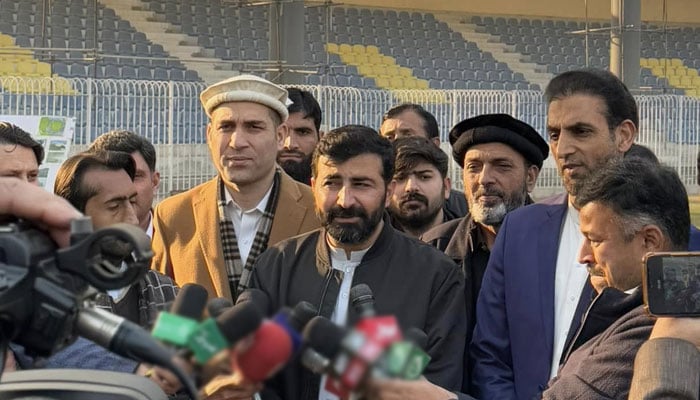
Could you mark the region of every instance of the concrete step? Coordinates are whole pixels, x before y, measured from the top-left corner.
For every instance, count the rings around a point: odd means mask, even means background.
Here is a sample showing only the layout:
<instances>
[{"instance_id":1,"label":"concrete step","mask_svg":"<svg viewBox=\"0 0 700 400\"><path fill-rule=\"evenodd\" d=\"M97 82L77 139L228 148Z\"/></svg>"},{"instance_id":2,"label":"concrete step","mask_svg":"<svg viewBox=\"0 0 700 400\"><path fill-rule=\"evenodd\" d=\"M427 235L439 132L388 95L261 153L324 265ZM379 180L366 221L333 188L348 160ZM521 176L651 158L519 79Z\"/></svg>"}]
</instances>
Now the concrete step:
<instances>
[{"instance_id":1,"label":"concrete step","mask_svg":"<svg viewBox=\"0 0 700 400\"><path fill-rule=\"evenodd\" d=\"M476 31L476 25L466 22L464 16L457 14L435 14L436 18L448 24L451 29L461 34L464 39L476 43L477 47L482 51L491 53L496 61L505 63L512 71L521 73L529 82L538 84L542 90L551 79L553 75L546 72L546 69L535 63L529 62L528 57L515 52L512 46L507 45L501 42L498 37L485 33Z\"/></svg>"},{"instance_id":2,"label":"concrete step","mask_svg":"<svg viewBox=\"0 0 700 400\"><path fill-rule=\"evenodd\" d=\"M161 45L171 56L180 60L186 68L196 71L205 82L210 84L238 74L239 72L232 69L232 64L213 57L213 51L197 46L197 39L181 32L179 27L169 23L164 18L149 10L148 5L140 0L98 0L105 6L113 9L118 17L128 21L137 30L143 32L149 41Z\"/></svg>"}]
</instances>

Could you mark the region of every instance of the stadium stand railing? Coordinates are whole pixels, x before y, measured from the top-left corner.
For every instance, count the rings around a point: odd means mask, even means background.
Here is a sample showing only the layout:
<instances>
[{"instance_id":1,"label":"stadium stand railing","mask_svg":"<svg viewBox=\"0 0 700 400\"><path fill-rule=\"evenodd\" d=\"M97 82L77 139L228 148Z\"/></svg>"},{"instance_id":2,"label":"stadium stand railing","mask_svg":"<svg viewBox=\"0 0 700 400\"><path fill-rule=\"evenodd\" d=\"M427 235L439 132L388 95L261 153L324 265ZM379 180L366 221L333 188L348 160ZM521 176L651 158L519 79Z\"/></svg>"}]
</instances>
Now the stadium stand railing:
<instances>
[{"instance_id":1,"label":"stadium stand railing","mask_svg":"<svg viewBox=\"0 0 700 400\"><path fill-rule=\"evenodd\" d=\"M81 151L99 134L116 128L132 130L146 137L156 144L159 158L158 165L163 177L159 197L163 198L169 193L189 188L210 178L215 173L205 142L207 119L199 102L199 94L206 86L199 82L162 82L158 81L70 78L71 92L67 94L51 94L32 91L10 91L0 88L0 115L55 115L73 117L77 121L72 151ZM442 134L443 148L449 155L450 151L446 138L450 128L463 119L485 113L508 113L531 124L546 138L546 106L540 91L432 90L384 90L321 86L302 86L317 98L323 110L323 129L327 130L347 124L362 124L377 128L385 111L405 100L422 104L436 116ZM639 143L649 146L663 162L677 169L685 184L696 191L696 160L700 143L700 98L675 95L639 95L640 125ZM563 190L552 157L545 161L536 191L542 195ZM53 83L58 78L3 77L17 82L16 87L32 88L36 81ZM461 186L461 173L453 164L450 172L454 186Z\"/></svg>"}]
</instances>

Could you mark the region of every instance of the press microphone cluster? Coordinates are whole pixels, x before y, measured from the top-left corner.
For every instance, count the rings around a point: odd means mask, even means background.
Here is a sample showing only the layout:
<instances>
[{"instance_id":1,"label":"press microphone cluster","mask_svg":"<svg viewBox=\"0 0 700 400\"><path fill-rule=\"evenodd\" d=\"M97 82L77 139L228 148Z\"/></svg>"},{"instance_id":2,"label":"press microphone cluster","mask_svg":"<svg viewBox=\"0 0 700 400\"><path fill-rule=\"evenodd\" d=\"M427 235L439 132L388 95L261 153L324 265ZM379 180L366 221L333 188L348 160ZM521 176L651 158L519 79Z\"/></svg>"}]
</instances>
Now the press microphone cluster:
<instances>
[{"instance_id":1,"label":"press microphone cluster","mask_svg":"<svg viewBox=\"0 0 700 400\"><path fill-rule=\"evenodd\" d=\"M410 380L418 379L431 358L422 349L427 341L427 334L415 328L407 330L405 339L394 316L377 316L374 306L374 298L371 291L367 285L361 284L351 288L351 302L360 319L354 328L348 329L337 326L324 317L314 317L304 330L304 338L309 347L302 356L302 363L314 372L328 374L325 389L342 399L346 398L368 378L396 378Z\"/></svg>"}]
</instances>

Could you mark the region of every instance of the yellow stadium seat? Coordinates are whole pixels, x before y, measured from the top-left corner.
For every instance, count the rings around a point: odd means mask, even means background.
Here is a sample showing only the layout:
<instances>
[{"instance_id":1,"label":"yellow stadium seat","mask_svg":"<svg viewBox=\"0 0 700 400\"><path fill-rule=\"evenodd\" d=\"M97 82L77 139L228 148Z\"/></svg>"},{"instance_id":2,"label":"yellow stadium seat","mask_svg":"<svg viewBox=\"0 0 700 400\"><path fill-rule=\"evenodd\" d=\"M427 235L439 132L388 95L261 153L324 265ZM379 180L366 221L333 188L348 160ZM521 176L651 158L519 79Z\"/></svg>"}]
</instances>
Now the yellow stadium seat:
<instances>
[{"instance_id":1,"label":"yellow stadium seat","mask_svg":"<svg viewBox=\"0 0 700 400\"><path fill-rule=\"evenodd\" d=\"M356 55L355 55L351 53L340 53L340 57L342 62L346 64L355 64L357 63L356 59Z\"/></svg>"},{"instance_id":2,"label":"yellow stadium seat","mask_svg":"<svg viewBox=\"0 0 700 400\"><path fill-rule=\"evenodd\" d=\"M339 53L339 46L335 43L328 43L324 46L326 46L326 51L330 53L336 54Z\"/></svg>"},{"instance_id":3,"label":"yellow stadium seat","mask_svg":"<svg viewBox=\"0 0 700 400\"><path fill-rule=\"evenodd\" d=\"M378 47L373 45L370 45L366 47L366 53L370 55L379 55L379 49Z\"/></svg>"},{"instance_id":4,"label":"yellow stadium seat","mask_svg":"<svg viewBox=\"0 0 700 400\"><path fill-rule=\"evenodd\" d=\"M12 37L7 35L1 34L0 35L0 47L9 47L14 45L14 41Z\"/></svg>"},{"instance_id":5,"label":"yellow stadium seat","mask_svg":"<svg viewBox=\"0 0 700 400\"><path fill-rule=\"evenodd\" d=\"M393 88L400 89L404 87L404 82L403 78L396 76L395 76L390 79L390 86Z\"/></svg>"},{"instance_id":6,"label":"yellow stadium seat","mask_svg":"<svg viewBox=\"0 0 700 400\"><path fill-rule=\"evenodd\" d=\"M659 66L659 60L656 58L648 58L650 59L646 59L647 65L650 67Z\"/></svg>"},{"instance_id":7,"label":"yellow stadium seat","mask_svg":"<svg viewBox=\"0 0 700 400\"><path fill-rule=\"evenodd\" d=\"M405 77L411 77L413 76L413 72L411 68L404 67L400 67L399 70L399 75Z\"/></svg>"},{"instance_id":8,"label":"yellow stadium seat","mask_svg":"<svg viewBox=\"0 0 700 400\"><path fill-rule=\"evenodd\" d=\"M352 45L352 52L356 54L366 54L365 46L358 44L354 44L356 45Z\"/></svg>"},{"instance_id":9,"label":"yellow stadium seat","mask_svg":"<svg viewBox=\"0 0 700 400\"><path fill-rule=\"evenodd\" d=\"M647 60L646 58L640 58L640 67L648 67Z\"/></svg>"},{"instance_id":10,"label":"yellow stadium seat","mask_svg":"<svg viewBox=\"0 0 700 400\"><path fill-rule=\"evenodd\" d=\"M363 53L364 54L354 54L355 63L358 64L375 64L369 60L371 59L367 56L367 55Z\"/></svg>"},{"instance_id":11,"label":"yellow stadium seat","mask_svg":"<svg viewBox=\"0 0 700 400\"><path fill-rule=\"evenodd\" d=\"M409 89L415 89L416 87L416 81L413 79L405 79L404 82L404 88Z\"/></svg>"},{"instance_id":12,"label":"yellow stadium seat","mask_svg":"<svg viewBox=\"0 0 700 400\"><path fill-rule=\"evenodd\" d=\"M679 66L683 66L683 63L681 59L677 58L672 58L671 61L671 65L674 66L678 67Z\"/></svg>"},{"instance_id":13,"label":"yellow stadium seat","mask_svg":"<svg viewBox=\"0 0 700 400\"><path fill-rule=\"evenodd\" d=\"M0 61L0 75L14 75L15 71L15 63L5 62Z\"/></svg>"},{"instance_id":14,"label":"yellow stadium seat","mask_svg":"<svg viewBox=\"0 0 700 400\"><path fill-rule=\"evenodd\" d=\"M386 71L387 75L394 76L401 76L399 73L399 67L398 67L395 65L390 65L386 67Z\"/></svg>"},{"instance_id":15,"label":"yellow stadium seat","mask_svg":"<svg viewBox=\"0 0 700 400\"><path fill-rule=\"evenodd\" d=\"M368 76L373 75L374 73L374 68L372 65L368 64L361 64L357 66L358 71L361 75Z\"/></svg>"},{"instance_id":16,"label":"yellow stadium seat","mask_svg":"<svg viewBox=\"0 0 700 400\"><path fill-rule=\"evenodd\" d=\"M416 88L419 89L427 90L429 87L429 83L427 80L419 79L416 83Z\"/></svg>"},{"instance_id":17,"label":"yellow stadium seat","mask_svg":"<svg viewBox=\"0 0 700 400\"><path fill-rule=\"evenodd\" d=\"M384 76L388 75L387 70L387 68L383 65L375 65L374 68L374 74L378 76Z\"/></svg>"},{"instance_id":18,"label":"yellow stadium seat","mask_svg":"<svg viewBox=\"0 0 700 400\"><path fill-rule=\"evenodd\" d=\"M28 60L26 61L20 61L16 66L16 71L18 75L23 76L34 76L36 72L37 63Z\"/></svg>"},{"instance_id":19,"label":"yellow stadium seat","mask_svg":"<svg viewBox=\"0 0 700 400\"><path fill-rule=\"evenodd\" d=\"M687 76L681 76L680 79L680 86L683 88L689 88L693 87L692 80L692 78Z\"/></svg>"},{"instance_id":20,"label":"yellow stadium seat","mask_svg":"<svg viewBox=\"0 0 700 400\"><path fill-rule=\"evenodd\" d=\"M676 76L669 76L668 79L670 85L676 87L680 87L680 77Z\"/></svg>"},{"instance_id":21,"label":"yellow stadium seat","mask_svg":"<svg viewBox=\"0 0 700 400\"><path fill-rule=\"evenodd\" d=\"M387 78L381 77L377 77L375 80L375 84L380 88L389 88L389 81Z\"/></svg>"},{"instance_id":22,"label":"yellow stadium seat","mask_svg":"<svg viewBox=\"0 0 700 400\"><path fill-rule=\"evenodd\" d=\"M348 44L347 44L344 43L339 45L339 53L342 54L351 54L352 52L352 47Z\"/></svg>"},{"instance_id":23,"label":"yellow stadium seat","mask_svg":"<svg viewBox=\"0 0 700 400\"><path fill-rule=\"evenodd\" d=\"M686 90L685 92L687 96L698 97L698 95L700 92L697 91L699 90L693 89L688 89L690 90Z\"/></svg>"},{"instance_id":24,"label":"yellow stadium seat","mask_svg":"<svg viewBox=\"0 0 700 400\"><path fill-rule=\"evenodd\" d=\"M700 87L700 76L693 76L692 78L691 76L691 81L694 86Z\"/></svg>"},{"instance_id":25,"label":"yellow stadium seat","mask_svg":"<svg viewBox=\"0 0 700 400\"><path fill-rule=\"evenodd\" d=\"M656 76L666 76L666 71L664 67L660 66L656 66L652 67L652 73Z\"/></svg>"},{"instance_id":26,"label":"yellow stadium seat","mask_svg":"<svg viewBox=\"0 0 700 400\"><path fill-rule=\"evenodd\" d=\"M395 65L396 63L395 59L393 57L387 56L382 56L382 63L386 65Z\"/></svg>"},{"instance_id":27,"label":"yellow stadium seat","mask_svg":"<svg viewBox=\"0 0 700 400\"><path fill-rule=\"evenodd\" d=\"M36 73L40 76L51 76L51 67L49 64L41 62L43 63L37 63Z\"/></svg>"},{"instance_id":28,"label":"yellow stadium seat","mask_svg":"<svg viewBox=\"0 0 700 400\"><path fill-rule=\"evenodd\" d=\"M678 67L674 68L674 75L681 77L686 75L686 71L687 69L683 67Z\"/></svg>"}]
</instances>

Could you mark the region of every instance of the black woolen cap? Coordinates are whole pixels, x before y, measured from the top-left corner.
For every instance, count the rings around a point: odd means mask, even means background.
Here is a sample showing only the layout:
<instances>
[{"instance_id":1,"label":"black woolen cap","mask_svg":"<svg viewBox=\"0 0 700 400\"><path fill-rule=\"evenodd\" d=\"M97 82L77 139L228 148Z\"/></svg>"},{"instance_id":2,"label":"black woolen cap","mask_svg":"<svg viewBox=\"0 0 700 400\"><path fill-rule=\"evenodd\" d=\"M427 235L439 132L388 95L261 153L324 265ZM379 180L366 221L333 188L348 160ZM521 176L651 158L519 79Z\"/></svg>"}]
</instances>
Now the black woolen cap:
<instances>
[{"instance_id":1,"label":"black woolen cap","mask_svg":"<svg viewBox=\"0 0 700 400\"><path fill-rule=\"evenodd\" d=\"M463 168L464 164L464 156L470 147L477 144L496 142L504 143L523 155L524 158L541 169L543 162L548 156L549 148L546 142L532 126L507 114L486 114L464 120L453 127L449 134L449 140L452 147L452 154L456 162Z\"/></svg>"}]
</instances>

